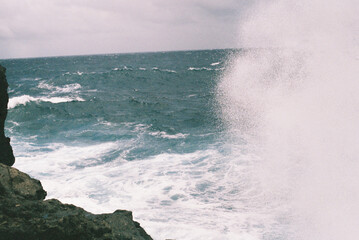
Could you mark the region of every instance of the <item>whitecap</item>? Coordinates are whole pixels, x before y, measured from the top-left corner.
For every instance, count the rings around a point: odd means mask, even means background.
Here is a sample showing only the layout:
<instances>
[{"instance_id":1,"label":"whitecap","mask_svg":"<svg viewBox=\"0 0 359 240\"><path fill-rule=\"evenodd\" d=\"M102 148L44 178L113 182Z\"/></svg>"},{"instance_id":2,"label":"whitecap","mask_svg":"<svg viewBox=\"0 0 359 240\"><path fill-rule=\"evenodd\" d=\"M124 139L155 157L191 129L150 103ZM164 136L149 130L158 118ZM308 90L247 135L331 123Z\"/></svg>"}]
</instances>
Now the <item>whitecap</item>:
<instances>
[{"instance_id":1,"label":"whitecap","mask_svg":"<svg viewBox=\"0 0 359 240\"><path fill-rule=\"evenodd\" d=\"M171 139L178 139L185 138L190 134L185 134L181 133L173 134L174 135L169 134L164 131L157 131L159 132L154 132L148 133L153 136L157 136L162 138Z\"/></svg>"},{"instance_id":2,"label":"whitecap","mask_svg":"<svg viewBox=\"0 0 359 240\"><path fill-rule=\"evenodd\" d=\"M17 106L21 105L25 105L29 102L44 102L59 103L77 101L85 101L85 100L79 97L73 97L75 98L67 97L34 97L27 95L21 95L23 96L14 97L9 99L8 106L9 109L15 108Z\"/></svg>"},{"instance_id":3,"label":"whitecap","mask_svg":"<svg viewBox=\"0 0 359 240\"><path fill-rule=\"evenodd\" d=\"M43 81L38 84L38 88L51 90L55 88L56 88L56 87Z\"/></svg>"},{"instance_id":4,"label":"whitecap","mask_svg":"<svg viewBox=\"0 0 359 240\"><path fill-rule=\"evenodd\" d=\"M211 66L215 66L220 64L220 62L215 62L210 64Z\"/></svg>"},{"instance_id":5,"label":"whitecap","mask_svg":"<svg viewBox=\"0 0 359 240\"><path fill-rule=\"evenodd\" d=\"M64 93L77 92L75 91L83 87L78 83L64 85L63 87L58 86L54 86L43 81L38 84L38 88L50 90L53 92L51 93Z\"/></svg>"},{"instance_id":6,"label":"whitecap","mask_svg":"<svg viewBox=\"0 0 359 240\"><path fill-rule=\"evenodd\" d=\"M205 70L210 71L214 69L210 68L204 67L199 68L193 67L189 67L188 70L191 71L200 71Z\"/></svg>"},{"instance_id":7,"label":"whitecap","mask_svg":"<svg viewBox=\"0 0 359 240\"><path fill-rule=\"evenodd\" d=\"M132 71L133 69L129 67L125 66L121 68L117 68L117 67L112 70L114 71Z\"/></svg>"},{"instance_id":8,"label":"whitecap","mask_svg":"<svg viewBox=\"0 0 359 240\"><path fill-rule=\"evenodd\" d=\"M178 73L174 70L166 69L164 69L161 71L172 73Z\"/></svg>"},{"instance_id":9,"label":"whitecap","mask_svg":"<svg viewBox=\"0 0 359 240\"><path fill-rule=\"evenodd\" d=\"M132 70L132 68L125 66L121 69L124 70Z\"/></svg>"}]
</instances>

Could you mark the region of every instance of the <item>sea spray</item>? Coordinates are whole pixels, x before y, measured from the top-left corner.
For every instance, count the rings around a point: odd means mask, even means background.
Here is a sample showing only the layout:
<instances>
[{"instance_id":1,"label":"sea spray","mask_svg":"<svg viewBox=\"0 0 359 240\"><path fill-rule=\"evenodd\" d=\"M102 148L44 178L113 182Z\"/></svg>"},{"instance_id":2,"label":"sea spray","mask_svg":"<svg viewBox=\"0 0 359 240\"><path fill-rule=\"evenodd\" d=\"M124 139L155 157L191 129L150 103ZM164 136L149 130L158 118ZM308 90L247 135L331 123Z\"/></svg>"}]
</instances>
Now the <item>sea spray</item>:
<instances>
[{"instance_id":1,"label":"sea spray","mask_svg":"<svg viewBox=\"0 0 359 240\"><path fill-rule=\"evenodd\" d=\"M256 191L255 195L250 196L256 204L251 205L250 211L265 213L270 216L279 228L268 225L260 239L303 239L307 240L356 239L359 233L359 208L357 204L359 200L359 152L358 148L359 138L359 82L359 63L356 58L358 26L358 5L356 1L303 1L297 2L281 0L277 1L260 1L248 12L240 26L240 44L247 48L229 61L229 70L224 73L218 87L218 97L221 107L221 113L231 135L231 140L241 147L233 148L258 156L248 162L248 186Z\"/></svg>"}]
</instances>

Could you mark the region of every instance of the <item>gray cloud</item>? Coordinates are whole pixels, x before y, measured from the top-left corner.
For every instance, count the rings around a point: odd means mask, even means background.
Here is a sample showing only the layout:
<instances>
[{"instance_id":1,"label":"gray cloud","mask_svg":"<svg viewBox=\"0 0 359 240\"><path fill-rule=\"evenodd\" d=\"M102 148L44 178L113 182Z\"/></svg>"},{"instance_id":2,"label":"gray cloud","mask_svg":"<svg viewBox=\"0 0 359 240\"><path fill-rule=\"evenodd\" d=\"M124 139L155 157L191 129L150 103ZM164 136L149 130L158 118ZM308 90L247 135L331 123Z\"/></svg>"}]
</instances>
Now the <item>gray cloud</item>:
<instances>
[{"instance_id":1,"label":"gray cloud","mask_svg":"<svg viewBox=\"0 0 359 240\"><path fill-rule=\"evenodd\" d=\"M241 8L248 4L243 0L191 0L133 0L129 1L121 0L15 0L9 1L1 0L0 17L0 58L48 56L124 52L157 51L236 47L236 32L239 13Z\"/></svg>"}]
</instances>

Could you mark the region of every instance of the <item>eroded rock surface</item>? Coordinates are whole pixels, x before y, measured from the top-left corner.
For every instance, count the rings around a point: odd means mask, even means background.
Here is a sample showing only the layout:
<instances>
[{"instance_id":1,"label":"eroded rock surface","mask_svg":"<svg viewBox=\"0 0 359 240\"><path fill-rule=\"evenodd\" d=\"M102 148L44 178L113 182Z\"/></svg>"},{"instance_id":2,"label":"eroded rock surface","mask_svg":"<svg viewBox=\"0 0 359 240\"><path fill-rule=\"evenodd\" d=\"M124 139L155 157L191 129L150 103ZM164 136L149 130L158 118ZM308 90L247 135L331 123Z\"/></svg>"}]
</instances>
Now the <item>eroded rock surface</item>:
<instances>
[{"instance_id":1,"label":"eroded rock surface","mask_svg":"<svg viewBox=\"0 0 359 240\"><path fill-rule=\"evenodd\" d=\"M63 204L56 199L44 200L46 193L39 181L30 177L26 174L12 167L0 163L0 239L3 240L69 240L141 240L148 240L152 239L137 222L133 221L132 212L124 210L118 210L111 214L102 214L96 215L88 212L81 208L68 204Z\"/></svg>"}]
</instances>

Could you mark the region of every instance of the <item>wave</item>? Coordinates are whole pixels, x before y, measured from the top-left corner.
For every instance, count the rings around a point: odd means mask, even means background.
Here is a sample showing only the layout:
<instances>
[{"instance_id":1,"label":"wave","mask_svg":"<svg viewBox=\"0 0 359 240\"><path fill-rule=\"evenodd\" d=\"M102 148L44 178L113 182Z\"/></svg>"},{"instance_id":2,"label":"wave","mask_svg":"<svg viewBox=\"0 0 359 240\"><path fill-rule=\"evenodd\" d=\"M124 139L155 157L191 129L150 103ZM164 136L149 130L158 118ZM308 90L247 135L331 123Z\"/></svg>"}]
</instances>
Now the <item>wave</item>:
<instances>
[{"instance_id":1,"label":"wave","mask_svg":"<svg viewBox=\"0 0 359 240\"><path fill-rule=\"evenodd\" d=\"M175 134L169 134L163 131L158 131L160 132L154 132L150 133L150 135L168 139L180 139L185 138L190 135L188 134L179 133Z\"/></svg>"},{"instance_id":2,"label":"wave","mask_svg":"<svg viewBox=\"0 0 359 240\"><path fill-rule=\"evenodd\" d=\"M81 76L83 75L98 74L98 72L84 72L78 71L74 72L70 73L72 72L66 72L61 75L63 76L70 75L68 76L75 75Z\"/></svg>"},{"instance_id":3,"label":"wave","mask_svg":"<svg viewBox=\"0 0 359 240\"><path fill-rule=\"evenodd\" d=\"M85 101L84 99L79 97L75 97L71 98L72 97L34 97L27 95L21 95L23 96L14 97L9 99L8 108L9 109L15 108L17 106L21 105L25 105L30 102L44 102L59 103L77 101Z\"/></svg>"},{"instance_id":4,"label":"wave","mask_svg":"<svg viewBox=\"0 0 359 240\"><path fill-rule=\"evenodd\" d=\"M152 67L151 70L154 71L165 72L174 73L178 73L174 70L168 69L161 69L157 67ZM116 71L133 71L133 68L125 66L121 68L114 68L111 70ZM141 71L146 71L147 69L148 68L140 67L137 69Z\"/></svg>"},{"instance_id":5,"label":"wave","mask_svg":"<svg viewBox=\"0 0 359 240\"><path fill-rule=\"evenodd\" d=\"M178 73L174 70L166 69L164 69L160 71L172 73Z\"/></svg>"},{"instance_id":6,"label":"wave","mask_svg":"<svg viewBox=\"0 0 359 240\"><path fill-rule=\"evenodd\" d=\"M111 70L115 71L130 71L134 70L130 67L125 66L121 68L115 68Z\"/></svg>"},{"instance_id":7,"label":"wave","mask_svg":"<svg viewBox=\"0 0 359 240\"><path fill-rule=\"evenodd\" d=\"M126 161L120 158L111 162L104 163L101 159L116 149L122 147L122 143L117 142L85 146L66 146L62 144L53 144L49 146L50 152L37 154L33 151L27 151L17 158L16 167L23 170L40 179L48 193L48 198L57 198L65 203L76 204L94 213L111 212L120 207L133 210L135 219L140 221L156 238L161 239L173 238L178 239L236 239L234 232L240 232L244 233L242 228L246 218L252 217L246 213L238 214L236 207L240 205L237 195L239 187L237 175L241 176L239 166L223 160L223 156L216 150L211 149L185 154L174 154L164 153L142 160ZM219 218L224 220L220 222L211 220ZM189 237L188 232L197 232ZM76 166L87 166L82 169ZM204 217L210 221L202 221Z\"/></svg>"},{"instance_id":8,"label":"wave","mask_svg":"<svg viewBox=\"0 0 359 240\"><path fill-rule=\"evenodd\" d=\"M204 67L199 68L193 67L189 67L188 70L191 71L211 71L214 69L210 68Z\"/></svg>"},{"instance_id":9,"label":"wave","mask_svg":"<svg viewBox=\"0 0 359 240\"><path fill-rule=\"evenodd\" d=\"M37 81L42 79L37 77L35 78L24 77L24 78L19 79L22 81Z\"/></svg>"},{"instance_id":10,"label":"wave","mask_svg":"<svg viewBox=\"0 0 359 240\"><path fill-rule=\"evenodd\" d=\"M161 69L157 67L153 67L152 70L153 71L163 72L174 73L178 73L174 70L168 69Z\"/></svg>"},{"instance_id":11,"label":"wave","mask_svg":"<svg viewBox=\"0 0 359 240\"><path fill-rule=\"evenodd\" d=\"M190 67L189 66L188 71L222 71L226 69L224 67L220 68L216 68L200 67ZM210 64L213 66L214 66L214 65ZM216 65L218 64L214 64Z\"/></svg>"},{"instance_id":12,"label":"wave","mask_svg":"<svg viewBox=\"0 0 359 240\"><path fill-rule=\"evenodd\" d=\"M52 93L66 93L77 92L75 91L82 88L82 87L79 83L69 84L62 86L64 87L54 86L45 82L41 82L38 84L38 88L45 89L53 91Z\"/></svg>"}]
</instances>

